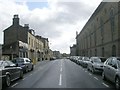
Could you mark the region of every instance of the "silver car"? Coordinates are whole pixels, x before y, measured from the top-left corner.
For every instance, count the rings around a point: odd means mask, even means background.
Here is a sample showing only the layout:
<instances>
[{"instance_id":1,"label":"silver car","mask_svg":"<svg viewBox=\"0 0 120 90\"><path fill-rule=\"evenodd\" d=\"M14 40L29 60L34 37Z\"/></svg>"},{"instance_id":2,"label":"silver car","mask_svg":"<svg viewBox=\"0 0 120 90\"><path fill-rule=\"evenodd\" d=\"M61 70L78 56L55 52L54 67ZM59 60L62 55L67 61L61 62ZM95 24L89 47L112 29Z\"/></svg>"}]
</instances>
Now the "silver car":
<instances>
[{"instance_id":1,"label":"silver car","mask_svg":"<svg viewBox=\"0 0 120 90\"><path fill-rule=\"evenodd\" d=\"M107 79L115 83L116 88L120 90L120 57L111 57L107 59L104 64L104 69L103 70L102 77L105 81Z\"/></svg>"},{"instance_id":2,"label":"silver car","mask_svg":"<svg viewBox=\"0 0 120 90\"><path fill-rule=\"evenodd\" d=\"M90 60L89 57L83 57L82 59L81 66L84 66L82 67L87 68L89 61Z\"/></svg>"},{"instance_id":3,"label":"silver car","mask_svg":"<svg viewBox=\"0 0 120 90\"><path fill-rule=\"evenodd\" d=\"M17 58L11 61L14 63L15 63L15 64L23 69L23 72L27 72L33 70L34 68L34 66L32 62L29 58Z\"/></svg>"},{"instance_id":4,"label":"silver car","mask_svg":"<svg viewBox=\"0 0 120 90\"><path fill-rule=\"evenodd\" d=\"M91 73L100 72L102 73L103 69L103 63L102 63L100 58L98 57L91 57L87 67L88 71L89 70L93 72Z\"/></svg>"}]
</instances>

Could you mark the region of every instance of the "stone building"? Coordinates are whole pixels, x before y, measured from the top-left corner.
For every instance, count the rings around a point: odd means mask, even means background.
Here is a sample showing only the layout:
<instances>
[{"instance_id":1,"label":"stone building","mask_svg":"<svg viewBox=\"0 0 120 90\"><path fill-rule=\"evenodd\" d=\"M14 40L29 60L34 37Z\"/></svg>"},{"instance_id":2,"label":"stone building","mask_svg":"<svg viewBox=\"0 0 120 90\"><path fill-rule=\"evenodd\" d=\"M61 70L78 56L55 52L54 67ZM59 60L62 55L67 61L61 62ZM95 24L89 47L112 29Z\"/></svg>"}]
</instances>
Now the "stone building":
<instances>
[{"instance_id":1,"label":"stone building","mask_svg":"<svg viewBox=\"0 0 120 90\"><path fill-rule=\"evenodd\" d=\"M2 58L2 44L0 44L0 61Z\"/></svg>"},{"instance_id":2,"label":"stone building","mask_svg":"<svg viewBox=\"0 0 120 90\"><path fill-rule=\"evenodd\" d=\"M43 58L43 53L42 55L44 47L44 46L42 41L36 38L34 30L30 29L28 33L28 57L34 61L35 64L36 62L42 60Z\"/></svg>"},{"instance_id":3,"label":"stone building","mask_svg":"<svg viewBox=\"0 0 120 90\"><path fill-rule=\"evenodd\" d=\"M76 36L76 45L77 55L82 56L87 56L91 57L92 56L109 57L114 56L119 56L120 58L120 24L119 26L120 20L120 2L101 2L101 3L92 15L86 24L83 28L81 32Z\"/></svg>"},{"instance_id":4,"label":"stone building","mask_svg":"<svg viewBox=\"0 0 120 90\"><path fill-rule=\"evenodd\" d=\"M70 56L76 56L76 44L75 44L71 47L70 48Z\"/></svg>"},{"instance_id":5,"label":"stone building","mask_svg":"<svg viewBox=\"0 0 120 90\"><path fill-rule=\"evenodd\" d=\"M27 44L27 40L28 36L27 38L28 32L28 27L24 26L24 27L20 25L19 24L19 19L18 15L14 15L13 20L13 24L11 26L4 30L4 38L3 51L3 55L9 55L11 60L12 58L16 57L19 57L19 54L23 53L21 54L25 57L27 57L27 47L28 49Z\"/></svg>"},{"instance_id":6,"label":"stone building","mask_svg":"<svg viewBox=\"0 0 120 90\"><path fill-rule=\"evenodd\" d=\"M62 57L60 51L53 51L53 55L56 59L60 59Z\"/></svg>"},{"instance_id":7,"label":"stone building","mask_svg":"<svg viewBox=\"0 0 120 90\"><path fill-rule=\"evenodd\" d=\"M3 51L3 55L8 55L10 56L10 60L11 59L18 57L27 57L31 59L35 63L39 60L45 59L44 58L44 54L42 53L47 52L45 51L48 46L49 48L48 43L48 39L42 40L36 37L38 36L35 35L35 31L33 29L29 29L29 25L27 24L26 24L23 26L19 25L19 19L18 15L14 15L13 20L13 24L11 26L4 30L4 40ZM46 41L45 43L42 41ZM39 37L41 37L40 35ZM47 46L46 44L47 42ZM45 54L46 56L46 53Z\"/></svg>"},{"instance_id":8,"label":"stone building","mask_svg":"<svg viewBox=\"0 0 120 90\"><path fill-rule=\"evenodd\" d=\"M43 53L43 59L46 60L50 60L50 54L51 52L49 46L49 42L48 38L44 38L40 36L37 35L36 38L42 41L43 45L43 50L42 55Z\"/></svg>"}]
</instances>

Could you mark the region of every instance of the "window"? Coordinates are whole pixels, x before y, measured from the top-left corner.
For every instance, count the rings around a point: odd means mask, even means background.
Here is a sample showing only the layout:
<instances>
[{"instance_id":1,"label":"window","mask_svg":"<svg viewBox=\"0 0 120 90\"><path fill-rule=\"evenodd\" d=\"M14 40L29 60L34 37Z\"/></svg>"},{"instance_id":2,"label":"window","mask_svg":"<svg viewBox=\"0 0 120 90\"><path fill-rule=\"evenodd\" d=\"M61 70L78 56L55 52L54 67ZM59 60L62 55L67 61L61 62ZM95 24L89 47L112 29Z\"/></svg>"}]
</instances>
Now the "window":
<instances>
[{"instance_id":1,"label":"window","mask_svg":"<svg viewBox=\"0 0 120 90\"><path fill-rule=\"evenodd\" d=\"M112 58L112 66L117 67L117 62L116 61L117 59L116 58Z\"/></svg>"},{"instance_id":2,"label":"window","mask_svg":"<svg viewBox=\"0 0 120 90\"><path fill-rule=\"evenodd\" d=\"M112 47L112 56L115 57L116 55L116 46L114 44Z\"/></svg>"},{"instance_id":3,"label":"window","mask_svg":"<svg viewBox=\"0 0 120 90\"><path fill-rule=\"evenodd\" d=\"M104 58L104 46L102 49L102 55Z\"/></svg>"},{"instance_id":4,"label":"window","mask_svg":"<svg viewBox=\"0 0 120 90\"><path fill-rule=\"evenodd\" d=\"M6 62L4 62L4 66L11 66Z\"/></svg>"},{"instance_id":5,"label":"window","mask_svg":"<svg viewBox=\"0 0 120 90\"><path fill-rule=\"evenodd\" d=\"M96 19L98 22L98 17Z\"/></svg>"},{"instance_id":6,"label":"window","mask_svg":"<svg viewBox=\"0 0 120 90\"><path fill-rule=\"evenodd\" d=\"M15 64L10 61L5 62L8 63L9 67L11 65L13 65Z\"/></svg>"},{"instance_id":7,"label":"window","mask_svg":"<svg viewBox=\"0 0 120 90\"><path fill-rule=\"evenodd\" d=\"M94 59L93 57L93 62L96 63L101 63L101 62L100 58L96 57Z\"/></svg>"},{"instance_id":8,"label":"window","mask_svg":"<svg viewBox=\"0 0 120 90\"><path fill-rule=\"evenodd\" d=\"M118 66L120 69L120 60L117 60Z\"/></svg>"},{"instance_id":9,"label":"window","mask_svg":"<svg viewBox=\"0 0 120 90\"><path fill-rule=\"evenodd\" d=\"M94 25L94 41L96 47L96 27Z\"/></svg>"},{"instance_id":10,"label":"window","mask_svg":"<svg viewBox=\"0 0 120 90\"><path fill-rule=\"evenodd\" d=\"M97 49L95 49L95 56L97 56Z\"/></svg>"},{"instance_id":11,"label":"window","mask_svg":"<svg viewBox=\"0 0 120 90\"><path fill-rule=\"evenodd\" d=\"M115 9L111 8L110 15L110 24L111 28L112 40L113 40L114 29L115 25L115 19L114 14L114 10Z\"/></svg>"},{"instance_id":12,"label":"window","mask_svg":"<svg viewBox=\"0 0 120 90\"><path fill-rule=\"evenodd\" d=\"M112 64L112 59L110 57L107 62L107 64L111 66Z\"/></svg>"},{"instance_id":13,"label":"window","mask_svg":"<svg viewBox=\"0 0 120 90\"><path fill-rule=\"evenodd\" d=\"M105 7L104 11L105 15L107 13L107 9Z\"/></svg>"},{"instance_id":14,"label":"window","mask_svg":"<svg viewBox=\"0 0 120 90\"><path fill-rule=\"evenodd\" d=\"M30 44L30 36L29 38L29 46Z\"/></svg>"},{"instance_id":15,"label":"window","mask_svg":"<svg viewBox=\"0 0 120 90\"><path fill-rule=\"evenodd\" d=\"M102 19L102 16L100 19L100 24L101 34L101 38L103 44L104 36L104 23Z\"/></svg>"},{"instance_id":16,"label":"window","mask_svg":"<svg viewBox=\"0 0 120 90\"><path fill-rule=\"evenodd\" d=\"M0 67L2 67L4 62L2 61L0 61Z\"/></svg>"}]
</instances>

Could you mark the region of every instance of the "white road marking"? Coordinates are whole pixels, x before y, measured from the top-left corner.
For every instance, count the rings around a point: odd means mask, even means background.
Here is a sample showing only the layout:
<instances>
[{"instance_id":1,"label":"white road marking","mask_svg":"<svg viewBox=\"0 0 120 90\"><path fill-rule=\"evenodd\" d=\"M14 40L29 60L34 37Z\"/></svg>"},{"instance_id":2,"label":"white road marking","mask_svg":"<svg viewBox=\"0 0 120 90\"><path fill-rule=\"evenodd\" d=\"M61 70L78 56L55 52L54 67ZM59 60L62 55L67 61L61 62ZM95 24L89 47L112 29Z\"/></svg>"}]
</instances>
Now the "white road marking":
<instances>
[{"instance_id":1,"label":"white road marking","mask_svg":"<svg viewBox=\"0 0 120 90\"><path fill-rule=\"evenodd\" d=\"M59 86L63 85L62 84L62 74L60 74L59 82Z\"/></svg>"},{"instance_id":2,"label":"white road marking","mask_svg":"<svg viewBox=\"0 0 120 90\"><path fill-rule=\"evenodd\" d=\"M61 62L61 68L62 66L62 60Z\"/></svg>"},{"instance_id":3,"label":"white road marking","mask_svg":"<svg viewBox=\"0 0 120 90\"><path fill-rule=\"evenodd\" d=\"M85 72L87 72L86 70Z\"/></svg>"},{"instance_id":4,"label":"white road marking","mask_svg":"<svg viewBox=\"0 0 120 90\"><path fill-rule=\"evenodd\" d=\"M15 83L15 84L10 87L14 87L19 83Z\"/></svg>"},{"instance_id":5,"label":"white road marking","mask_svg":"<svg viewBox=\"0 0 120 90\"><path fill-rule=\"evenodd\" d=\"M93 74L89 73L90 76Z\"/></svg>"},{"instance_id":6,"label":"white road marking","mask_svg":"<svg viewBox=\"0 0 120 90\"><path fill-rule=\"evenodd\" d=\"M25 78L21 79L23 80L27 79Z\"/></svg>"},{"instance_id":7,"label":"white road marking","mask_svg":"<svg viewBox=\"0 0 120 90\"><path fill-rule=\"evenodd\" d=\"M103 83L102 83L104 86L109 87L107 84Z\"/></svg>"},{"instance_id":8,"label":"white road marking","mask_svg":"<svg viewBox=\"0 0 120 90\"><path fill-rule=\"evenodd\" d=\"M32 74L28 75L31 76L32 76Z\"/></svg>"},{"instance_id":9,"label":"white road marking","mask_svg":"<svg viewBox=\"0 0 120 90\"><path fill-rule=\"evenodd\" d=\"M62 72L62 68L61 66L60 72Z\"/></svg>"},{"instance_id":10,"label":"white road marking","mask_svg":"<svg viewBox=\"0 0 120 90\"><path fill-rule=\"evenodd\" d=\"M97 80L99 79L97 77L93 77Z\"/></svg>"}]
</instances>

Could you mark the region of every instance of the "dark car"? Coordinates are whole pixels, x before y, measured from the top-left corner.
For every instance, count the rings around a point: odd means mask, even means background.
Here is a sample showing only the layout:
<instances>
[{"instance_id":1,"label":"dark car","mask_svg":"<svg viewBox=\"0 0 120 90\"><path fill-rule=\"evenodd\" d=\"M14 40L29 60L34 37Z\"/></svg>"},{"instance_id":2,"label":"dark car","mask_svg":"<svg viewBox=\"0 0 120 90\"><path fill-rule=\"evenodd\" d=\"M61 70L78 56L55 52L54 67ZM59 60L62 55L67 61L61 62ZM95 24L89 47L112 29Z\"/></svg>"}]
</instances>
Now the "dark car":
<instances>
[{"instance_id":1,"label":"dark car","mask_svg":"<svg viewBox=\"0 0 120 90\"><path fill-rule=\"evenodd\" d=\"M23 72L27 72L33 70L34 68L34 66L32 62L29 58L16 58L11 61L16 64L18 66L22 68Z\"/></svg>"},{"instance_id":2,"label":"dark car","mask_svg":"<svg viewBox=\"0 0 120 90\"><path fill-rule=\"evenodd\" d=\"M2 80L2 84L0 85L10 86L11 82L12 81L13 81L19 78L23 78L23 72L21 67L17 67L14 63L8 60L0 60L0 80Z\"/></svg>"},{"instance_id":3,"label":"dark car","mask_svg":"<svg viewBox=\"0 0 120 90\"><path fill-rule=\"evenodd\" d=\"M104 64L103 73L102 72L102 77L104 80L107 79L115 83L116 88L120 90L120 57L112 57L108 58Z\"/></svg>"}]
</instances>

